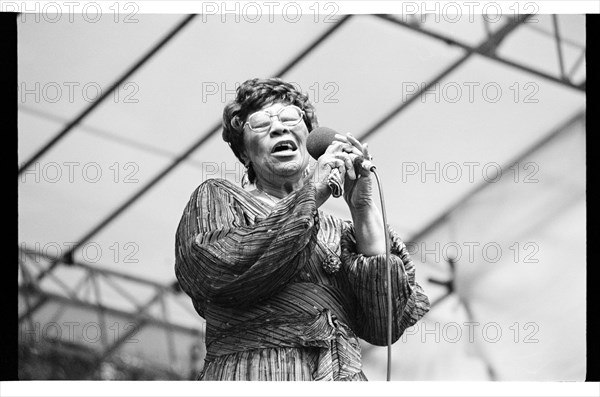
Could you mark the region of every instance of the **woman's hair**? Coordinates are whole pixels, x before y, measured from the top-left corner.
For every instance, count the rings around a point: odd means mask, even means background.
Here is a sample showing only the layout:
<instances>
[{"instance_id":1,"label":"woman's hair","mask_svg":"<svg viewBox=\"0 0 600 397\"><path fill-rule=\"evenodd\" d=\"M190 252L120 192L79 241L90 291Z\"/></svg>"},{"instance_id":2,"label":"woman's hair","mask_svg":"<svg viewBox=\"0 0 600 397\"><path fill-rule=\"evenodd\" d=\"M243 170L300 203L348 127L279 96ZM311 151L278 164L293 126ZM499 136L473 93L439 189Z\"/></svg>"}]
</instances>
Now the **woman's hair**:
<instances>
[{"instance_id":1,"label":"woman's hair","mask_svg":"<svg viewBox=\"0 0 600 397\"><path fill-rule=\"evenodd\" d=\"M271 103L280 102L297 106L305 112L304 120L309 132L318 127L318 123L313 105L309 101L308 96L299 91L295 86L278 78L259 79L255 78L246 81L237 88L236 98L225 106L222 119L223 130L222 134L223 140L227 142L240 162L244 163L242 155L245 151L243 136L243 127L247 117L252 113ZM248 164L248 178L250 182L254 183L256 176L251 164Z\"/></svg>"}]
</instances>

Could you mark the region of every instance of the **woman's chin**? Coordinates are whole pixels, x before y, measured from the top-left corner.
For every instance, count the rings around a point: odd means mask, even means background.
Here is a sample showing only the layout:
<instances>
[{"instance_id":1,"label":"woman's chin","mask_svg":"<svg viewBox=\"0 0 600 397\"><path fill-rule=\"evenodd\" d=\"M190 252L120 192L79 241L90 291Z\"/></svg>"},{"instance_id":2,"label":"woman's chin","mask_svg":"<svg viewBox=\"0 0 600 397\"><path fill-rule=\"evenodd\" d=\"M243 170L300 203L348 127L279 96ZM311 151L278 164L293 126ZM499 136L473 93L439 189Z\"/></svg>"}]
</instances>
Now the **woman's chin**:
<instances>
[{"instance_id":1,"label":"woman's chin","mask_svg":"<svg viewBox=\"0 0 600 397\"><path fill-rule=\"evenodd\" d=\"M294 160L286 161L282 161L274 164L271 170L274 176L279 177L287 177L291 178L298 175L302 175L305 166L302 161Z\"/></svg>"}]
</instances>

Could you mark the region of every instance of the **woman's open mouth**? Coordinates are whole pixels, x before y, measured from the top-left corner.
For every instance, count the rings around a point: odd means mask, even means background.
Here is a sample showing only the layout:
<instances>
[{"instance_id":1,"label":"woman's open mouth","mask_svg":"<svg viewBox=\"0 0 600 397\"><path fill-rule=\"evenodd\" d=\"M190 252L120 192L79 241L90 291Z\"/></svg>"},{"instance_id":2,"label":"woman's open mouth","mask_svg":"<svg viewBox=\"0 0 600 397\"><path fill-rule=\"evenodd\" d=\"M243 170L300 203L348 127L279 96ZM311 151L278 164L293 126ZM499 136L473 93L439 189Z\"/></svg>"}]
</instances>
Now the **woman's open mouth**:
<instances>
[{"instance_id":1,"label":"woman's open mouth","mask_svg":"<svg viewBox=\"0 0 600 397\"><path fill-rule=\"evenodd\" d=\"M295 142L291 140L283 140L278 142L272 147L271 154L284 155L290 155L294 153L298 148Z\"/></svg>"}]
</instances>

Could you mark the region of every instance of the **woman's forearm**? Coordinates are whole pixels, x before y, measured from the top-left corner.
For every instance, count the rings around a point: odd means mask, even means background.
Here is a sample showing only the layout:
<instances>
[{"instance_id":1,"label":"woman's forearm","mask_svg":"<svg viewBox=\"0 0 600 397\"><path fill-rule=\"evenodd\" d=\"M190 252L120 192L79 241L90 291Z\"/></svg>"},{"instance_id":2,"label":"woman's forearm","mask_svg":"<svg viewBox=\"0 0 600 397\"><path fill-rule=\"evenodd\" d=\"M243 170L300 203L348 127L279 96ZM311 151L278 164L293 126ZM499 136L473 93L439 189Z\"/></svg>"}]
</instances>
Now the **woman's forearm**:
<instances>
[{"instance_id":1,"label":"woman's forearm","mask_svg":"<svg viewBox=\"0 0 600 397\"><path fill-rule=\"evenodd\" d=\"M383 220L379 209L374 204L360 209L350 209L355 230L356 246L358 252L367 256L371 256L385 254L386 250L385 245L385 233L383 229Z\"/></svg>"}]
</instances>

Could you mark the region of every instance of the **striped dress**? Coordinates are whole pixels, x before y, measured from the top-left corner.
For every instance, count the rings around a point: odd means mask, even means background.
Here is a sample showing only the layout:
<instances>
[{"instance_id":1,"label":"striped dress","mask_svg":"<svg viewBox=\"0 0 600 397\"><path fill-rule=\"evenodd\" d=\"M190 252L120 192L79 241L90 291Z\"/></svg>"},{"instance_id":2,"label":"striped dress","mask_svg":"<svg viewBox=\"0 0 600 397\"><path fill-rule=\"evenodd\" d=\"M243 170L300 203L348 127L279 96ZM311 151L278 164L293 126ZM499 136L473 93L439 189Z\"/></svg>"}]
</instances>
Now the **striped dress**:
<instances>
[{"instance_id":1,"label":"striped dress","mask_svg":"<svg viewBox=\"0 0 600 397\"><path fill-rule=\"evenodd\" d=\"M310 183L289 195L270 208L250 193L225 180L211 178L199 186L192 195L185 209L176 234L176 256L175 273L182 288L191 298L196 310L206 321L206 359L198 380L347 380L354 381L367 380L361 369L360 338L372 344L383 346L387 344L387 311L385 255L367 257L356 252L353 225L317 210L315 202L316 187ZM429 309L429 300L415 280L415 269L404 244L394 232L390 229L393 303L393 342L397 341L406 328L416 323Z\"/></svg>"}]
</instances>

